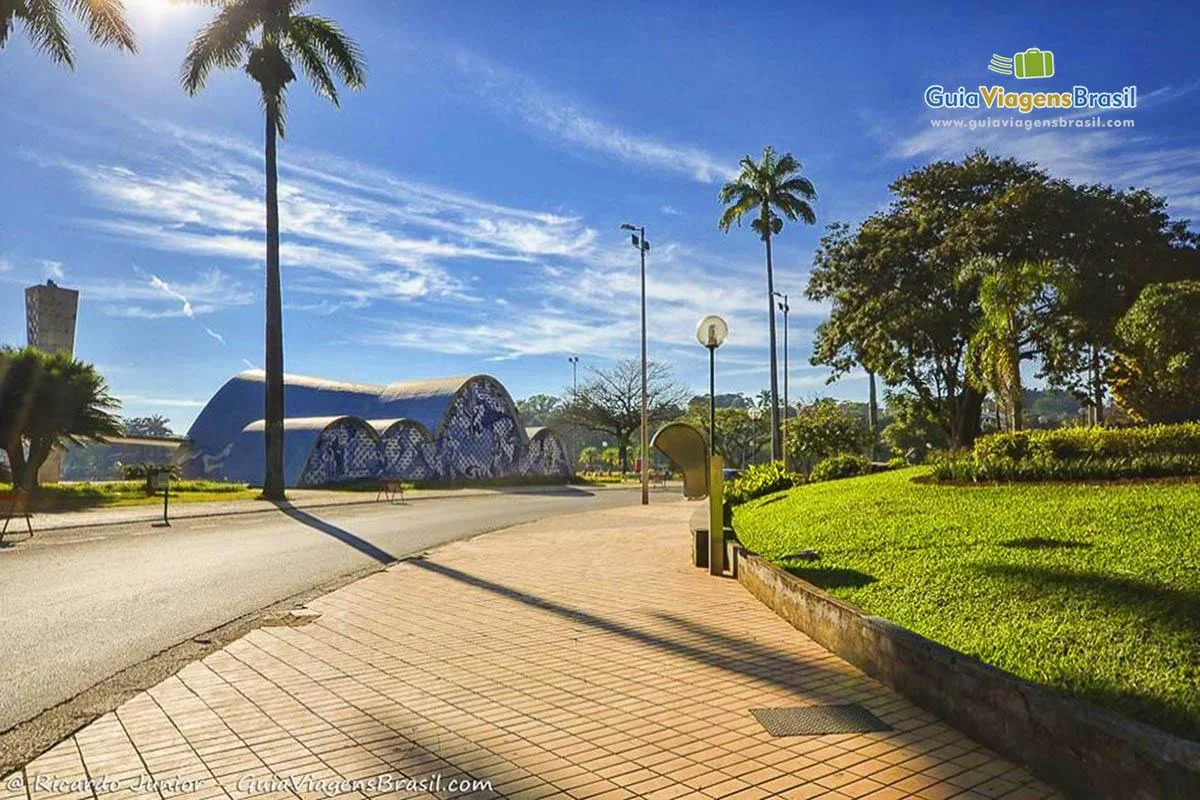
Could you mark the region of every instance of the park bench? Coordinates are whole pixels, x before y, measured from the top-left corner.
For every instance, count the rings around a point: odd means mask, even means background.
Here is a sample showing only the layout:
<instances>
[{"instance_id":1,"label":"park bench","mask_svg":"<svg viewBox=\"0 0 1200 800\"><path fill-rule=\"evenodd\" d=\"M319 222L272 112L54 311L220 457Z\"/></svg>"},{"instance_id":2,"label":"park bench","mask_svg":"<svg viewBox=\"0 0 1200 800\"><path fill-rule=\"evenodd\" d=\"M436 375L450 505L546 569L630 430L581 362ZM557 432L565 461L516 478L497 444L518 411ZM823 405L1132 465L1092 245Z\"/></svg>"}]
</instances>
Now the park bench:
<instances>
[{"instance_id":1,"label":"park bench","mask_svg":"<svg viewBox=\"0 0 1200 800\"><path fill-rule=\"evenodd\" d=\"M389 502L394 502L398 495L401 502L405 502L404 487L402 483L399 479L391 478L384 478L380 480L380 484L376 499L377 503L382 497Z\"/></svg>"},{"instance_id":2,"label":"park bench","mask_svg":"<svg viewBox=\"0 0 1200 800\"><path fill-rule=\"evenodd\" d=\"M4 539L11 521L14 517L23 517L26 523L28 532L28 538L32 538L34 534L31 524L32 513L29 511L28 494L24 489L17 489L7 492L0 492L0 508L3 508L4 518L3 527L0 531L0 543Z\"/></svg>"}]
</instances>

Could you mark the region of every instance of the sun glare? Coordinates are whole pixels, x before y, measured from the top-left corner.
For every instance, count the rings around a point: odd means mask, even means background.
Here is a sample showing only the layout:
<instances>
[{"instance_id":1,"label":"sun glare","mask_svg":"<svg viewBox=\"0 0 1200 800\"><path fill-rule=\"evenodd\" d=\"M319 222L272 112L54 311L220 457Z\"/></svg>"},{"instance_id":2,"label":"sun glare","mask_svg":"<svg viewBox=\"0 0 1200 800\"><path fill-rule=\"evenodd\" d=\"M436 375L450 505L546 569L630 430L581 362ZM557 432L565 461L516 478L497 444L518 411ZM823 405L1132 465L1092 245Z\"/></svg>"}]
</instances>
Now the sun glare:
<instances>
[{"instance_id":1,"label":"sun glare","mask_svg":"<svg viewBox=\"0 0 1200 800\"><path fill-rule=\"evenodd\" d=\"M156 23L171 15L176 14L188 8L188 5L170 0L122 0L131 22Z\"/></svg>"}]
</instances>

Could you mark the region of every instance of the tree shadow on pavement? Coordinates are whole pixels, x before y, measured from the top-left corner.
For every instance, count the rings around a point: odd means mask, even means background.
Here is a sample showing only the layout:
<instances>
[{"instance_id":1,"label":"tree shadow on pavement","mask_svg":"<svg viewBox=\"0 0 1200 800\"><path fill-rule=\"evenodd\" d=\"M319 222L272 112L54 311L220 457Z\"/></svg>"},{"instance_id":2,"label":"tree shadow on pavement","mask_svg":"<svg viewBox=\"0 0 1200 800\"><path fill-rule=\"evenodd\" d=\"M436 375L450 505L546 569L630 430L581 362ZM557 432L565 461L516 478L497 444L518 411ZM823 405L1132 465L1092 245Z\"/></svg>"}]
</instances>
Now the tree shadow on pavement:
<instances>
[{"instance_id":1,"label":"tree shadow on pavement","mask_svg":"<svg viewBox=\"0 0 1200 800\"><path fill-rule=\"evenodd\" d=\"M392 564L400 561L397 557L352 533L325 521L294 506L289 501L271 501L281 512L304 525L327 535L355 549L382 564Z\"/></svg>"},{"instance_id":2,"label":"tree shadow on pavement","mask_svg":"<svg viewBox=\"0 0 1200 800\"><path fill-rule=\"evenodd\" d=\"M767 682L789 691L805 691L808 695L840 702L847 702L847 673L832 670L820 663L805 660L797 654L765 645L751 638L741 638L662 612L652 612L652 616L686 631L686 636L669 636L612 620L485 579L430 560L422 556L407 562L413 566L597 629L624 637L681 657ZM873 687L868 678L855 676L853 680L861 681L864 696L868 695Z\"/></svg>"}]
</instances>

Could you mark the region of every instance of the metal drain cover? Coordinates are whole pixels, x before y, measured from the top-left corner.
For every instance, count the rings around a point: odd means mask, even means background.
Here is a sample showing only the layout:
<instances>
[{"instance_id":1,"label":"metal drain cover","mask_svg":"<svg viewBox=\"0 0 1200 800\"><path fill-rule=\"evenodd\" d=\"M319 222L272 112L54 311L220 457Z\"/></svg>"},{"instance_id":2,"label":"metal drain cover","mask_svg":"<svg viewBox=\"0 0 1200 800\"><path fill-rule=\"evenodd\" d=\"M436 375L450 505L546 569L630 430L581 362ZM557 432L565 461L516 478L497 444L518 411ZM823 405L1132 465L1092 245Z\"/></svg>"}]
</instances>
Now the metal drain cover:
<instances>
[{"instance_id":1,"label":"metal drain cover","mask_svg":"<svg viewBox=\"0 0 1200 800\"><path fill-rule=\"evenodd\" d=\"M887 731L892 729L863 707L854 704L841 705L754 709L749 711L770 734L777 737L790 736Z\"/></svg>"}]
</instances>

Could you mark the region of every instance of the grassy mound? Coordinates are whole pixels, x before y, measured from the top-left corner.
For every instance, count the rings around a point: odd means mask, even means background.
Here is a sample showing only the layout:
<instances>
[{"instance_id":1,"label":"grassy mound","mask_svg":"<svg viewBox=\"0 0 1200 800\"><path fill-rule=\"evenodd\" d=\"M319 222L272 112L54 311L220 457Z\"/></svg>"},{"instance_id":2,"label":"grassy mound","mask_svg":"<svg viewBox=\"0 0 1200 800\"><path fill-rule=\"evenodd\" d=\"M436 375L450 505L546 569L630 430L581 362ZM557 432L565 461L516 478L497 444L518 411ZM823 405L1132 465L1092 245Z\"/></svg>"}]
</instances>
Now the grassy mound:
<instances>
[{"instance_id":1,"label":"grassy mound","mask_svg":"<svg viewBox=\"0 0 1200 800\"><path fill-rule=\"evenodd\" d=\"M734 510L734 526L746 546L803 578L871 612L1019 676L1088 699L1174 733L1200 741L1200 482L951 486L912 482L928 470L915 468L801 487L752 501ZM811 547L819 551L822 559L808 563L788 556Z\"/></svg>"}]
</instances>

